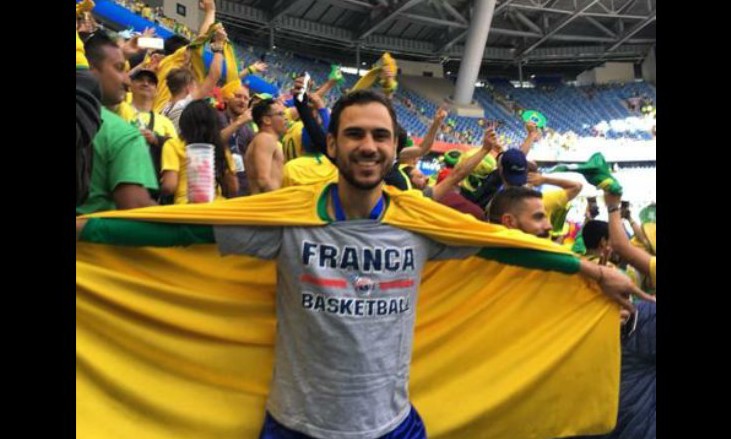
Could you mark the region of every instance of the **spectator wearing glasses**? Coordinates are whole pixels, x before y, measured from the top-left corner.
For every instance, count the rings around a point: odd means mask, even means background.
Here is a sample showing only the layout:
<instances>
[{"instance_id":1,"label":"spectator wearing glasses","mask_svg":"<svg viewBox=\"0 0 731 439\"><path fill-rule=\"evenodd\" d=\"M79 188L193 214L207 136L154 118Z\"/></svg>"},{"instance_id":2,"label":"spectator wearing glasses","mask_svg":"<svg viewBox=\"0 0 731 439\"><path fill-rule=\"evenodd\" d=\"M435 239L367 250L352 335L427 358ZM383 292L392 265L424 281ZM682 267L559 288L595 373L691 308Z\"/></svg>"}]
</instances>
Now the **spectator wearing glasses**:
<instances>
[{"instance_id":1,"label":"spectator wearing glasses","mask_svg":"<svg viewBox=\"0 0 731 439\"><path fill-rule=\"evenodd\" d=\"M280 188L282 184L282 178L284 159L280 138L288 131L285 119L285 107L280 103L272 99L264 99L253 106L252 116L259 129L248 147L244 156L244 162L251 195L272 191Z\"/></svg>"}]
</instances>

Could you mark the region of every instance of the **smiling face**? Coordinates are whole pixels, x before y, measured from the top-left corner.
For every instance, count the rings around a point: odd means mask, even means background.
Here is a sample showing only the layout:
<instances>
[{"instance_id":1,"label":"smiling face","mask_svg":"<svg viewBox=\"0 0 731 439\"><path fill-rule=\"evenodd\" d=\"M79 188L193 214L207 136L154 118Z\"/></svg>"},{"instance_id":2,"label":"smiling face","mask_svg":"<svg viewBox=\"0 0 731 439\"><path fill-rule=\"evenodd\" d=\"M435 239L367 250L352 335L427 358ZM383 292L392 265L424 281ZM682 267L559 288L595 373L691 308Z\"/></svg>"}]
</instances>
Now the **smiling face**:
<instances>
[{"instance_id":1,"label":"smiling face","mask_svg":"<svg viewBox=\"0 0 731 439\"><path fill-rule=\"evenodd\" d=\"M377 101L368 103L351 105L344 109L340 115L338 130L336 134L328 134L327 139L328 155L335 158L336 165L346 182L357 189L366 190L373 189L381 183L393 164L395 156L396 142L392 118L386 107Z\"/></svg>"},{"instance_id":2,"label":"smiling face","mask_svg":"<svg viewBox=\"0 0 731 439\"><path fill-rule=\"evenodd\" d=\"M134 97L139 97L145 100L153 100L157 91L157 82L147 75L139 75L134 78L136 79L131 79L131 86L130 88Z\"/></svg>"},{"instance_id":3,"label":"smiling face","mask_svg":"<svg viewBox=\"0 0 731 439\"><path fill-rule=\"evenodd\" d=\"M235 92L233 94L231 98L227 100L227 106L232 114L235 116L239 116L245 112L248 107L249 101L249 92L247 88L241 87Z\"/></svg>"}]
</instances>

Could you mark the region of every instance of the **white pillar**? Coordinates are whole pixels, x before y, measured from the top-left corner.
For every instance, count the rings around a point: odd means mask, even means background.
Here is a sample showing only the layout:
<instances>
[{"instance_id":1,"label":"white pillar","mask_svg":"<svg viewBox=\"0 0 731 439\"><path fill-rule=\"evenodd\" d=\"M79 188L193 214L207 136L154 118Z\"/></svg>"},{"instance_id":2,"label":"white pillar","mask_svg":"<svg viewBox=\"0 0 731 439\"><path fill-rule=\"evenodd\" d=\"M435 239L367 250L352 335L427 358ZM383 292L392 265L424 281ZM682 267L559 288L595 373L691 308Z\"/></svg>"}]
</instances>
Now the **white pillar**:
<instances>
[{"instance_id":1,"label":"white pillar","mask_svg":"<svg viewBox=\"0 0 731 439\"><path fill-rule=\"evenodd\" d=\"M459 70L455 93L455 103L463 105L467 105L471 103L477 78L478 78L487 39L496 3L496 0L475 0L474 10L470 27L468 31L467 40Z\"/></svg>"}]
</instances>

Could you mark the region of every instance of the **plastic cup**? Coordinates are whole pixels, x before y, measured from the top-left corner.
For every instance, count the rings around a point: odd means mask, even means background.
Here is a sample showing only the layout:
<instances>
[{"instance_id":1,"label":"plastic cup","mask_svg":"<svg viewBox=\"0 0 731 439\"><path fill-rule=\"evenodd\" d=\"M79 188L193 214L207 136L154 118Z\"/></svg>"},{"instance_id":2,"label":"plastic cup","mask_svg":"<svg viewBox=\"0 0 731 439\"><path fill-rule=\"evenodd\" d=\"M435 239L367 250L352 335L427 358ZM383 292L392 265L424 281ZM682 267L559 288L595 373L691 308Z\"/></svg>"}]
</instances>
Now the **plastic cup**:
<instances>
[{"instance_id":1,"label":"plastic cup","mask_svg":"<svg viewBox=\"0 0 731 439\"><path fill-rule=\"evenodd\" d=\"M215 199L214 154L214 146L210 144L195 143L186 145L187 194L188 203L206 203L211 202Z\"/></svg>"}]
</instances>

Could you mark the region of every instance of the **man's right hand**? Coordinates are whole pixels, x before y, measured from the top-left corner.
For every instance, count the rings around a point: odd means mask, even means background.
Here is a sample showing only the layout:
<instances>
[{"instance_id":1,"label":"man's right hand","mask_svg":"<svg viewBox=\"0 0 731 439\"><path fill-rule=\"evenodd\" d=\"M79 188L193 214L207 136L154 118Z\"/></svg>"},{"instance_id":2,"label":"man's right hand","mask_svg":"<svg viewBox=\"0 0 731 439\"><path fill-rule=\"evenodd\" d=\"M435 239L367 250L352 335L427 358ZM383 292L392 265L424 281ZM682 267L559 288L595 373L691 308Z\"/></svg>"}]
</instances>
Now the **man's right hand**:
<instances>
[{"instance_id":1,"label":"man's right hand","mask_svg":"<svg viewBox=\"0 0 731 439\"><path fill-rule=\"evenodd\" d=\"M146 129L140 129L140 132L143 136L149 145L157 145L157 138L154 133L150 130Z\"/></svg>"},{"instance_id":2,"label":"man's right hand","mask_svg":"<svg viewBox=\"0 0 731 439\"><path fill-rule=\"evenodd\" d=\"M527 133L527 138L530 140L535 142L541 138L541 133L536 124L532 122L528 122L525 126Z\"/></svg>"},{"instance_id":3,"label":"man's right hand","mask_svg":"<svg viewBox=\"0 0 731 439\"><path fill-rule=\"evenodd\" d=\"M436 121L441 124L446 118L448 115L448 110L446 106L447 105L441 104L443 105L440 105L435 115L435 121Z\"/></svg>"},{"instance_id":4,"label":"man's right hand","mask_svg":"<svg viewBox=\"0 0 731 439\"><path fill-rule=\"evenodd\" d=\"M76 241L79 241L81 235L86 224L88 220L87 219L83 219L77 218L76 221Z\"/></svg>"},{"instance_id":5,"label":"man's right hand","mask_svg":"<svg viewBox=\"0 0 731 439\"><path fill-rule=\"evenodd\" d=\"M213 0L199 0L199 8L205 11L211 11L211 10L215 11L215 1Z\"/></svg>"},{"instance_id":6,"label":"man's right hand","mask_svg":"<svg viewBox=\"0 0 731 439\"><path fill-rule=\"evenodd\" d=\"M533 186L540 186L545 183L545 177L541 174L537 172L529 172L527 175L527 182Z\"/></svg>"},{"instance_id":7,"label":"man's right hand","mask_svg":"<svg viewBox=\"0 0 731 439\"><path fill-rule=\"evenodd\" d=\"M226 31L223 26L219 24L216 28L215 32L212 39L212 43L221 44L225 43L228 39Z\"/></svg>"},{"instance_id":8,"label":"man's right hand","mask_svg":"<svg viewBox=\"0 0 731 439\"><path fill-rule=\"evenodd\" d=\"M249 68L253 73L264 72L266 72L268 66L265 62L261 61L255 61Z\"/></svg>"},{"instance_id":9,"label":"man's right hand","mask_svg":"<svg viewBox=\"0 0 731 439\"><path fill-rule=\"evenodd\" d=\"M629 298L631 294L649 302L656 302L656 298L644 292L631 281L630 278L616 270L605 267L600 267L602 276L599 282L602 292L611 299L619 304L623 308L633 312L635 308Z\"/></svg>"},{"instance_id":10,"label":"man's right hand","mask_svg":"<svg viewBox=\"0 0 731 439\"><path fill-rule=\"evenodd\" d=\"M154 53L150 55L148 63L145 66L145 68L151 70L155 72L159 69L159 64L165 56L165 55L158 53Z\"/></svg>"},{"instance_id":11,"label":"man's right hand","mask_svg":"<svg viewBox=\"0 0 731 439\"><path fill-rule=\"evenodd\" d=\"M252 110L253 109L249 108L246 110L240 115L236 118L235 122L239 127L244 125L252 120Z\"/></svg>"},{"instance_id":12,"label":"man's right hand","mask_svg":"<svg viewBox=\"0 0 731 439\"><path fill-rule=\"evenodd\" d=\"M291 92L293 96L297 96L302 90L304 86L304 76L299 76L294 80Z\"/></svg>"}]
</instances>

